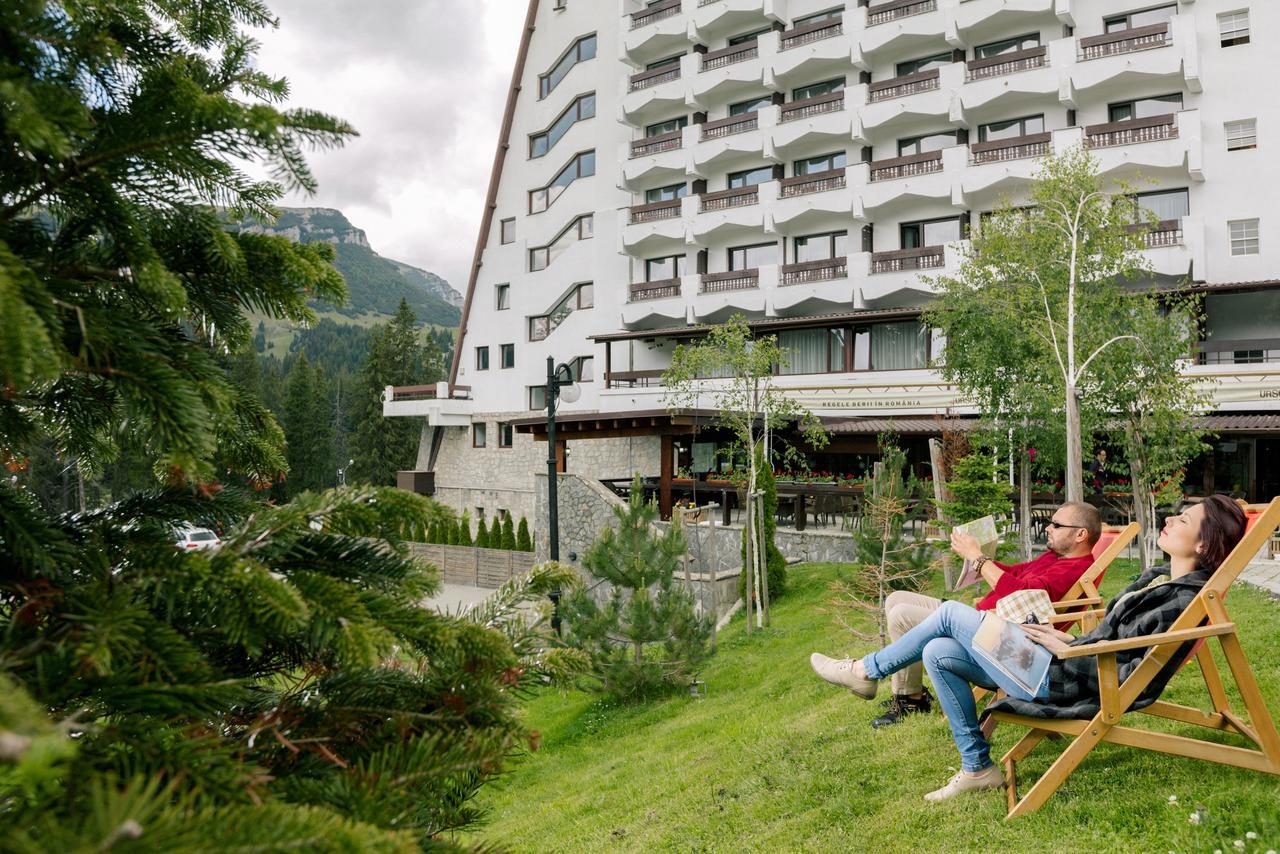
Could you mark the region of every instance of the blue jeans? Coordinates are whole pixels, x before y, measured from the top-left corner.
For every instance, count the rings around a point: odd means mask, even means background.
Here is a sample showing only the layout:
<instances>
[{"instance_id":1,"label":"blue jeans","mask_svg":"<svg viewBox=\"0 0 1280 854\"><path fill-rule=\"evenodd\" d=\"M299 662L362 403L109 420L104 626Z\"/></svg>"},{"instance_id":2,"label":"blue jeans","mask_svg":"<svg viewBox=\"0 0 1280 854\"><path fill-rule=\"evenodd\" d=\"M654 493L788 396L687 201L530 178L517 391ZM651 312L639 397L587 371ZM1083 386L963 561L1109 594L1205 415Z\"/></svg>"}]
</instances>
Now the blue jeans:
<instances>
[{"instance_id":1,"label":"blue jeans","mask_svg":"<svg viewBox=\"0 0 1280 854\"><path fill-rule=\"evenodd\" d=\"M990 745L980 731L976 706L970 684L994 690L1004 675L990 673L969 653L974 635L981 624L984 613L960 602L947 601L935 612L892 644L863 658L862 662L868 678L881 679L918 661L922 662L933 684L961 756L961 767L967 771L977 772L993 764L989 755Z\"/></svg>"}]
</instances>

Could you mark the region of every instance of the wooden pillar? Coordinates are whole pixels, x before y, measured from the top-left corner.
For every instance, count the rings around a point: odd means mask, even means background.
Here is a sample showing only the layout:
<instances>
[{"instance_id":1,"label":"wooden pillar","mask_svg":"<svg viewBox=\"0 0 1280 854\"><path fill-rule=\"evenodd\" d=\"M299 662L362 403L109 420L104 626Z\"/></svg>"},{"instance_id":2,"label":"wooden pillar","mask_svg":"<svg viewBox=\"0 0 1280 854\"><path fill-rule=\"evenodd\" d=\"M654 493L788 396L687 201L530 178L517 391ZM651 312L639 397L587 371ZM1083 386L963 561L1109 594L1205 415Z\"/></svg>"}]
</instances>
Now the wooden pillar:
<instances>
[{"instance_id":1,"label":"wooden pillar","mask_svg":"<svg viewBox=\"0 0 1280 854\"><path fill-rule=\"evenodd\" d=\"M567 442L564 440L557 440L555 449L556 459L556 469L558 473L565 473L567 470Z\"/></svg>"},{"instance_id":2,"label":"wooden pillar","mask_svg":"<svg viewBox=\"0 0 1280 854\"><path fill-rule=\"evenodd\" d=\"M659 504L660 518L664 520L670 520L673 503L672 498L672 482L674 471L674 436L665 433L661 437L660 454L661 458L659 480Z\"/></svg>"}]
</instances>

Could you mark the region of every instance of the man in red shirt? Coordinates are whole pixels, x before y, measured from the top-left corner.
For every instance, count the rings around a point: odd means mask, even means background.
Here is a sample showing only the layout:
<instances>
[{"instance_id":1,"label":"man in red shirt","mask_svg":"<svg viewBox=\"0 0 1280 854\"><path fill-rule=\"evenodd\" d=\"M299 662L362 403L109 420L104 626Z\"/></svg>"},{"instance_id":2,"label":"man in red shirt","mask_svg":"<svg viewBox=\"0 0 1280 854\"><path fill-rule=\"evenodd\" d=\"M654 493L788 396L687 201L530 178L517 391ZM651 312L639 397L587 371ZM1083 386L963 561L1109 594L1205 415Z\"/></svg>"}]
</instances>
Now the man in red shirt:
<instances>
[{"instance_id":1,"label":"man in red shirt","mask_svg":"<svg viewBox=\"0 0 1280 854\"><path fill-rule=\"evenodd\" d=\"M1101 534L1101 516L1096 508L1086 503L1066 503L1056 510L1046 529L1047 550L1034 560L1023 564L1007 565L983 557L978 541L968 534L952 533L951 548L963 558L980 562L978 571L993 589L974 606L980 610L992 610L998 600L1017 590L1037 588L1046 590L1052 600L1061 599L1093 562L1091 551ZM923 686L923 666L918 663L892 674L893 695L884 714L872 721L875 728L896 724L908 714L930 711L932 697ZM895 641L943 604L941 599L906 591L894 591L885 600L888 636ZM837 678L842 672L834 660L813 664L818 674L829 681L828 674Z\"/></svg>"}]
</instances>

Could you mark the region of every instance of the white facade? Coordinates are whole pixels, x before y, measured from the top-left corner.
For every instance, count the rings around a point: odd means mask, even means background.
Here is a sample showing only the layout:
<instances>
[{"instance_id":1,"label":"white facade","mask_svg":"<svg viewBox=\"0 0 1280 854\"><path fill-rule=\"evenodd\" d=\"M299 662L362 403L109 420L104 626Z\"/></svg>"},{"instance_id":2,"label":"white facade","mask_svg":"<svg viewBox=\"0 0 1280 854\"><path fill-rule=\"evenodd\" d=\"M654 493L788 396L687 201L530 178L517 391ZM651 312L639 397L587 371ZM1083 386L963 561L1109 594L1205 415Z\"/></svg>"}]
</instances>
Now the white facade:
<instances>
[{"instance_id":1,"label":"white facade","mask_svg":"<svg viewBox=\"0 0 1280 854\"><path fill-rule=\"evenodd\" d=\"M1270 95L1280 12L1275 3L1179 0L1133 13L1115 0L906 0L870 5L806 0L532 0L532 22L492 200L493 214L468 293L452 386L427 400L387 399L386 415L426 415L441 432L435 457L462 455L437 472L438 489L461 488L496 465L530 489L541 451L519 451L531 437L516 433L511 450L496 447L503 419L537 416L529 389L545 383L546 361L592 360L580 400L558 407L567 414L649 412L663 408L653 375L669 361L679 326L720 322L737 312L765 322L840 314L849 353L844 363L783 379L817 414L832 417L972 412L925 365L941 344L922 332L916 357L877 339L879 322L910 323L893 310L922 306L929 295L921 276L955 268L962 232L1005 198L1018 203L1042 153L1088 143L1106 174L1149 184L1152 208L1169 222L1147 251L1158 278L1207 285L1211 335L1241 342L1189 370L1226 377L1217 398L1219 411L1280 411L1280 288L1280 274L1280 100ZM568 164L592 162L543 209L535 190L552 185ZM486 423L486 449L473 451L473 423ZM429 428L418 467L432 464ZM668 200L656 191L678 185L684 196ZM875 359L896 361L895 370L878 370Z\"/></svg>"}]
</instances>

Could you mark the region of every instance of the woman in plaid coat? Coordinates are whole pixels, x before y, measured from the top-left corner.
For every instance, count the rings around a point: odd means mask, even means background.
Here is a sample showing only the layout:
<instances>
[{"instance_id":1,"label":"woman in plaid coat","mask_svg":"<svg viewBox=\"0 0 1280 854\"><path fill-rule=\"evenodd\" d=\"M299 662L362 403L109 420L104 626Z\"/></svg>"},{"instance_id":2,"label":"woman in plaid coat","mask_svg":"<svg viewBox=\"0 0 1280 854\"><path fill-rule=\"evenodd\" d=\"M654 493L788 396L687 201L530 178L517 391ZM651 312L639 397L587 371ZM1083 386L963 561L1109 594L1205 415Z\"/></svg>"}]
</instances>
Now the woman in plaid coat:
<instances>
[{"instance_id":1,"label":"woman in plaid coat","mask_svg":"<svg viewBox=\"0 0 1280 854\"><path fill-rule=\"evenodd\" d=\"M989 757L990 746L981 730L970 685L1009 689L1007 678L972 654L973 638L982 622L982 611L952 600L894 643L861 659L832 660L817 654L810 659L814 668L825 680L844 686L865 699L874 699L879 679L921 660L933 683L961 756L961 770L943 787L926 795L926 800L942 801L962 793L1003 786L1003 774ZM1077 638L1048 626L1031 624L1022 627L1033 640L1050 651L1167 631L1242 537L1246 521L1242 509L1229 498L1215 495L1167 520L1157 542L1171 562L1145 572L1113 600L1096 630ZM1047 681L1033 699L1010 696L992 707L1045 718L1089 718L1100 708L1096 657L1051 660ZM1134 704L1135 708L1153 703L1191 648L1191 643L1172 660ZM1139 665L1147 649L1117 653L1118 676L1121 682Z\"/></svg>"}]
</instances>

